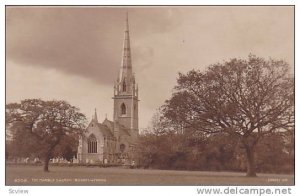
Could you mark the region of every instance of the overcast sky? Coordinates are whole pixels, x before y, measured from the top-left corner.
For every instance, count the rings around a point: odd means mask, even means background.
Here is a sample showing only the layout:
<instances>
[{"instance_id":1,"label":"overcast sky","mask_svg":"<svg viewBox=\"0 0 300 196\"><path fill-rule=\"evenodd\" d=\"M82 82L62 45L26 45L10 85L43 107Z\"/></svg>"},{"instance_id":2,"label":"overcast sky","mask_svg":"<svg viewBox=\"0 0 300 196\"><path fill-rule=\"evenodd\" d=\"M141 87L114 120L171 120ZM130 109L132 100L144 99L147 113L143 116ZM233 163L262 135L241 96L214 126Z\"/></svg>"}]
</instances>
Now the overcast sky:
<instances>
[{"instance_id":1,"label":"overcast sky","mask_svg":"<svg viewBox=\"0 0 300 196\"><path fill-rule=\"evenodd\" d=\"M95 107L98 112L98 119L104 120L105 114L112 120L113 108L113 85L117 77L121 62L126 10L129 14L129 20L133 71L135 72L136 80L139 85L139 110L140 128L146 128L155 111L170 97L179 72L185 73L192 69L199 69L203 70L210 64L236 57L246 58L250 53L267 58L271 57L285 60L293 66L294 52L294 18L293 7L229 7L202 7L62 7L6 7L6 103L17 102L26 98L41 98L47 100L65 100L78 107L90 120Z\"/></svg>"}]
</instances>

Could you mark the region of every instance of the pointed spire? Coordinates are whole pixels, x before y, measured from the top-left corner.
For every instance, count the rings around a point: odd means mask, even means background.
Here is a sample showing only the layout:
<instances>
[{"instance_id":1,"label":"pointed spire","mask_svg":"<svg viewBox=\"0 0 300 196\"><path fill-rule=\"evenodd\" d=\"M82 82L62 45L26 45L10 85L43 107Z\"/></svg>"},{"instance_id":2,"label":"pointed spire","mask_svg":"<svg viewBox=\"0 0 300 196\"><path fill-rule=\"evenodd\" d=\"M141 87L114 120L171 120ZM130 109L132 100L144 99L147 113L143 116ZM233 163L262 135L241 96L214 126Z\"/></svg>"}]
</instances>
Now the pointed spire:
<instances>
[{"instance_id":1,"label":"pointed spire","mask_svg":"<svg viewBox=\"0 0 300 196\"><path fill-rule=\"evenodd\" d=\"M95 112L92 119L93 120L97 122L98 122L97 116L97 112L95 107Z\"/></svg>"},{"instance_id":2,"label":"pointed spire","mask_svg":"<svg viewBox=\"0 0 300 196\"><path fill-rule=\"evenodd\" d=\"M132 76L132 68L131 59L130 42L129 29L128 12L126 14L126 25L124 35L123 52L121 67L119 78L119 82L120 81L125 78L131 78Z\"/></svg>"},{"instance_id":3,"label":"pointed spire","mask_svg":"<svg viewBox=\"0 0 300 196\"><path fill-rule=\"evenodd\" d=\"M126 31L130 32L129 31L129 27L128 14L128 10L126 13Z\"/></svg>"}]
</instances>

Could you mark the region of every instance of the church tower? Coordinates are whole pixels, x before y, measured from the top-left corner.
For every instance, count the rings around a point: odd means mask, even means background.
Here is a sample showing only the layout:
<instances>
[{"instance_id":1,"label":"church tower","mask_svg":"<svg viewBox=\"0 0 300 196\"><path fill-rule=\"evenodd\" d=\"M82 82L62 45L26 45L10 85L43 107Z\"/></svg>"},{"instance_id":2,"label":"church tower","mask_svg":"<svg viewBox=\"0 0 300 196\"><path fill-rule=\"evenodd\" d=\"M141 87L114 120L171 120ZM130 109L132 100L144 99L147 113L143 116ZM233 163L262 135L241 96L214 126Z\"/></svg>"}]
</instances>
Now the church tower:
<instances>
[{"instance_id":1,"label":"church tower","mask_svg":"<svg viewBox=\"0 0 300 196\"><path fill-rule=\"evenodd\" d=\"M133 73L131 60L130 39L129 33L128 14L126 16L126 25L124 34L123 53L121 65L119 75L115 83L114 90L114 122L123 125L127 129L131 136L133 142L135 142L138 135L138 87L135 81L135 77ZM114 135L118 138L118 129L116 126Z\"/></svg>"}]
</instances>

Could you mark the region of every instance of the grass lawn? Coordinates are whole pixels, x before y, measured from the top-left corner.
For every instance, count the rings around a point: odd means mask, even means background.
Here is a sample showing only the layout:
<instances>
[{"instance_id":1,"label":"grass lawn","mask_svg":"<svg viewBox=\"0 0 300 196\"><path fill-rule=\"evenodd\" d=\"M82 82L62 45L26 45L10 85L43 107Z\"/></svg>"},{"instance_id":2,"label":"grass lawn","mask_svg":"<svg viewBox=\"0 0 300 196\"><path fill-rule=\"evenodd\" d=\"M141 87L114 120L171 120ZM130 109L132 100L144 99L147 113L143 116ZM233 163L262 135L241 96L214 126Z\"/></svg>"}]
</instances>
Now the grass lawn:
<instances>
[{"instance_id":1,"label":"grass lawn","mask_svg":"<svg viewBox=\"0 0 300 196\"><path fill-rule=\"evenodd\" d=\"M263 185L294 185L294 175L268 174L258 174L258 177L251 178L245 177L245 173L231 172L219 172L197 171L186 171L164 170L141 169L109 168L89 167L79 166L75 167L49 166L50 172L46 173L42 171L42 166L11 165L6 165L6 185L15 185L19 186L28 185Z\"/></svg>"}]
</instances>

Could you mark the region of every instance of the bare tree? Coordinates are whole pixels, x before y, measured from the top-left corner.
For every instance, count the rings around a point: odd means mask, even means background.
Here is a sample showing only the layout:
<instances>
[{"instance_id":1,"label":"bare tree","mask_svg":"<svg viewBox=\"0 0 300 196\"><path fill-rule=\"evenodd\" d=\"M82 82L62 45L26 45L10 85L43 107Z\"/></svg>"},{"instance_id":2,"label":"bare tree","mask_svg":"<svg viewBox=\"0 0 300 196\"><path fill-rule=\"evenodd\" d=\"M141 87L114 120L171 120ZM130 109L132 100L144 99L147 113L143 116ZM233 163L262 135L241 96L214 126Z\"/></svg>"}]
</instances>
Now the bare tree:
<instances>
[{"instance_id":1,"label":"bare tree","mask_svg":"<svg viewBox=\"0 0 300 196\"><path fill-rule=\"evenodd\" d=\"M80 110L64 101L45 101L38 99L28 99L21 101L20 105L19 103L6 104L6 124L8 129L12 129L13 135L18 136L14 139L23 140L22 142L15 142L16 145L26 142L31 146L28 150L33 149L32 146L36 145L34 151L38 151L44 158L44 171L48 172L49 161L56 146L59 144L63 137L78 135L84 131L86 117L78 111Z\"/></svg>"},{"instance_id":2,"label":"bare tree","mask_svg":"<svg viewBox=\"0 0 300 196\"><path fill-rule=\"evenodd\" d=\"M238 59L233 59L227 62L211 65L206 72L192 70L186 74L179 74L178 83L173 94L171 99L166 101L166 103L163 107L164 116L174 122L182 125L187 128L209 134L222 132L227 134L241 142L245 151L247 159L247 176L256 176L254 151L257 143L264 135L286 130L292 130L294 126L294 79L290 77L289 66L285 61L267 60L249 54L248 60Z\"/></svg>"}]
</instances>

